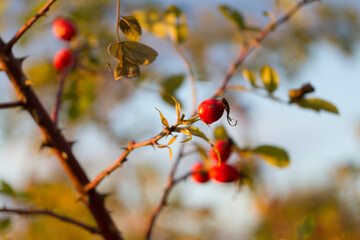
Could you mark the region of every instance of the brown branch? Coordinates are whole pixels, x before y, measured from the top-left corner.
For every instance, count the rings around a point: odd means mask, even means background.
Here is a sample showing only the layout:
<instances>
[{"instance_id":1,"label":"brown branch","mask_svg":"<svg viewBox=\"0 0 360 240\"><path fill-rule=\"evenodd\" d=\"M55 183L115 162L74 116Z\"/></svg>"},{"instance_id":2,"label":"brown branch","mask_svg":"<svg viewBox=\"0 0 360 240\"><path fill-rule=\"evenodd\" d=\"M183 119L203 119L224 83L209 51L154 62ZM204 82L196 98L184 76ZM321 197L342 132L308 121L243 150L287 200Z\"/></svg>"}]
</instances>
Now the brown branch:
<instances>
[{"instance_id":1,"label":"brown branch","mask_svg":"<svg viewBox=\"0 0 360 240\"><path fill-rule=\"evenodd\" d=\"M129 143L127 147L124 150L118 160L106 169L99 174L89 183L88 183L84 189L85 192L90 191L90 190L95 188L104 178L108 176L115 170L119 167L121 167L124 161L125 162L126 161L126 157L135 149L146 146L152 146L154 145L162 138L169 135L172 132L176 130L178 125L180 125L180 121L174 125L168 128L164 128L160 133L150 139L137 143L133 141Z\"/></svg>"},{"instance_id":2,"label":"brown branch","mask_svg":"<svg viewBox=\"0 0 360 240\"><path fill-rule=\"evenodd\" d=\"M282 17L275 21L271 21L262 31L258 33L253 41L249 44L242 48L239 52L237 57L235 61L233 61L219 87L216 92L212 97L215 98L222 96L226 87L228 83L235 73L237 69L244 61L249 54L259 46L260 46L262 42L269 34L277 29L281 25L286 22L297 12L305 5L310 3L320 1L318 0L303 0L299 2L285 14Z\"/></svg>"},{"instance_id":3,"label":"brown branch","mask_svg":"<svg viewBox=\"0 0 360 240\"><path fill-rule=\"evenodd\" d=\"M24 104L20 101L16 101L14 102L4 103L0 103L0 109L5 109L9 108L22 107L23 105Z\"/></svg>"},{"instance_id":4,"label":"brown branch","mask_svg":"<svg viewBox=\"0 0 360 240\"><path fill-rule=\"evenodd\" d=\"M240 50L238 55L235 61L231 65L226 74L217 91L213 96L213 98L220 97L223 93L228 83L232 77L235 73L238 67L243 63L246 58L255 48L259 46L264 39L272 32L278 28L281 24L285 22L299 10L303 6L309 3L314 2L320 0L303 0L297 3L292 9L276 21L274 21L269 24L259 33L257 35L254 41ZM168 198L171 191L176 184L180 181L185 179L193 173L184 174L184 176L179 178L175 181L174 177L180 161L183 156L184 145L182 145L177 159L171 171L169 176L168 183L165 189L160 202L153 214L150 221L146 236L146 240L150 240L153 229L156 221L161 211L167 204Z\"/></svg>"},{"instance_id":5,"label":"brown branch","mask_svg":"<svg viewBox=\"0 0 360 240\"><path fill-rule=\"evenodd\" d=\"M176 50L181 57L189 74L190 83L192 91L192 106L191 115L195 115L196 114L197 106L197 96L196 81L195 74L190 61L186 56L182 49L180 48L179 44L175 43L173 45L175 50Z\"/></svg>"},{"instance_id":6,"label":"brown branch","mask_svg":"<svg viewBox=\"0 0 360 240\"><path fill-rule=\"evenodd\" d=\"M91 233L98 234L100 233L98 229L94 227L75 219L55 213L52 211L45 209L18 209L10 208L2 207L4 208L0 208L0 212L17 214L22 215L43 215L52 217L64 222L72 224L84 229L90 232Z\"/></svg>"},{"instance_id":7,"label":"brown branch","mask_svg":"<svg viewBox=\"0 0 360 240\"><path fill-rule=\"evenodd\" d=\"M21 37L41 16L44 16L46 12L50 9L51 5L57 1L55 0L49 0L39 11L36 15L31 18L28 22L23 25L13 37L7 44L7 49L11 49L13 46Z\"/></svg>"},{"instance_id":8,"label":"brown branch","mask_svg":"<svg viewBox=\"0 0 360 240\"><path fill-rule=\"evenodd\" d=\"M109 213L105 207L104 198L94 188L85 195L84 188L89 182L89 180L85 172L72 152L71 145L58 128L53 124L52 120L30 85L25 84L27 78L21 68L21 64L19 60L15 58L12 52L0 38L0 63L3 69L12 83L17 93L18 97L24 104L24 109L26 109L33 118L42 132L46 140L52 147L54 152L57 156L71 180L80 195L81 199L85 202L98 225L99 231L104 238L110 240L122 240L123 238L119 232Z\"/></svg>"}]
</instances>

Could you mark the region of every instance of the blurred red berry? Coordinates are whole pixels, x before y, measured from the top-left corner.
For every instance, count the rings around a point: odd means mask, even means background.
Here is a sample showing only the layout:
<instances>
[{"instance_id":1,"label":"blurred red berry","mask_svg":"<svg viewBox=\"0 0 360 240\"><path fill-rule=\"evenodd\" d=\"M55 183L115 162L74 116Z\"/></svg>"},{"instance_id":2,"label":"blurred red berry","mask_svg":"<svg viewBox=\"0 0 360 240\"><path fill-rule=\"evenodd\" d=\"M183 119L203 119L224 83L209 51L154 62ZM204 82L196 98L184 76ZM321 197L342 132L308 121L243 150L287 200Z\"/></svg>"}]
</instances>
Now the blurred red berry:
<instances>
[{"instance_id":1,"label":"blurred red berry","mask_svg":"<svg viewBox=\"0 0 360 240\"><path fill-rule=\"evenodd\" d=\"M53 23L52 28L53 34L57 37L66 41L70 41L72 37L76 34L76 29L74 25L70 20L63 18L57 18Z\"/></svg>"},{"instance_id":2,"label":"blurred red berry","mask_svg":"<svg viewBox=\"0 0 360 240\"><path fill-rule=\"evenodd\" d=\"M62 70L66 68L70 65L73 60L73 55L71 51L69 49L65 48L64 49L60 49L55 55L53 61L53 65L56 70Z\"/></svg>"},{"instance_id":3,"label":"blurred red berry","mask_svg":"<svg viewBox=\"0 0 360 240\"><path fill-rule=\"evenodd\" d=\"M191 176L192 179L196 182L200 183L204 183L208 181L209 179L208 173L204 168L203 164L199 162L194 164L191 169L192 172L196 172L203 171L202 173L193 173Z\"/></svg>"},{"instance_id":4,"label":"blurred red berry","mask_svg":"<svg viewBox=\"0 0 360 240\"><path fill-rule=\"evenodd\" d=\"M223 114L224 110L224 108L223 104L221 100L213 99L207 99L200 103L200 104L198 108L198 113L201 120L207 124L210 124L220 119Z\"/></svg>"},{"instance_id":5,"label":"blurred red berry","mask_svg":"<svg viewBox=\"0 0 360 240\"><path fill-rule=\"evenodd\" d=\"M209 169L209 175L210 179L220 182L226 183L228 182L232 182L239 178L239 173L236 168L233 167L233 166L222 163L221 165L215 165Z\"/></svg>"},{"instance_id":6,"label":"blurred red berry","mask_svg":"<svg viewBox=\"0 0 360 240\"><path fill-rule=\"evenodd\" d=\"M217 141L214 143L215 148L218 150L221 160L221 162L225 162L227 161L231 154L232 149L232 144L230 140L226 139L222 139ZM209 151L209 157L217 162L219 161L218 156L213 148L212 147Z\"/></svg>"}]
</instances>

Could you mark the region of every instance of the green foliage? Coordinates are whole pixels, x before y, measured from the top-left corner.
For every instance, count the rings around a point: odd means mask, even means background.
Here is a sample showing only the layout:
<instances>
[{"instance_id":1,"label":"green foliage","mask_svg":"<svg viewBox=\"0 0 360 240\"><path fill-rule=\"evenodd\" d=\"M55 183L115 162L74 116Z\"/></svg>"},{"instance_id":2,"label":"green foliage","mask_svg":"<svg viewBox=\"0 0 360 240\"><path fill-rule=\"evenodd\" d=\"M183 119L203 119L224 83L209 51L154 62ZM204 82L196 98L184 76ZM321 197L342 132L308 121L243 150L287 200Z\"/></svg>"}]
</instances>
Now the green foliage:
<instances>
[{"instance_id":1,"label":"green foliage","mask_svg":"<svg viewBox=\"0 0 360 240\"><path fill-rule=\"evenodd\" d=\"M254 149L253 152L254 153L261 157L262 159L271 164L278 167L285 167L289 165L290 164L290 160L287 152L283 149L278 147L267 145L263 145Z\"/></svg>"},{"instance_id":2,"label":"green foliage","mask_svg":"<svg viewBox=\"0 0 360 240\"><path fill-rule=\"evenodd\" d=\"M314 231L315 227L315 217L313 216L308 216L298 228L297 231L297 239L300 240L309 240L311 237Z\"/></svg>"},{"instance_id":3,"label":"green foliage","mask_svg":"<svg viewBox=\"0 0 360 240\"><path fill-rule=\"evenodd\" d=\"M244 30L245 28L245 23L242 15L237 11L230 7L223 5L221 5L218 7L220 11L225 17L236 25L240 30Z\"/></svg>"},{"instance_id":4,"label":"green foliage","mask_svg":"<svg viewBox=\"0 0 360 240\"><path fill-rule=\"evenodd\" d=\"M243 69L242 72L244 78L249 81L251 85L255 88L259 88L259 87L256 82L256 74L254 72L247 69Z\"/></svg>"},{"instance_id":5,"label":"green foliage","mask_svg":"<svg viewBox=\"0 0 360 240\"><path fill-rule=\"evenodd\" d=\"M5 181L1 181L0 195L1 194L3 194L12 197L10 198L15 198L16 196L16 194L12 187L6 182Z\"/></svg>"},{"instance_id":6,"label":"green foliage","mask_svg":"<svg viewBox=\"0 0 360 240\"><path fill-rule=\"evenodd\" d=\"M178 8L176 6L172 5L173 6L168 7L164 14L164 20L168 34L173 41L178 43L182 43L183 42L187 39L189 32L188 30L186 17L184 13Z\"/></svg>"},{"instance_id":7,"label":"green foliage","mask_svg":"<svg viewBox=\"0 0 360 240\"><path fill-rule=\"evenodd\" d=\"M4 218L6 219L0 219L0 232L1 232L7 229L11 224L11 220L8 218Z\"/></svg>"},{"instance_id":8,"label":"green foliage","mask_svg":"<svg viewBox=\"0 0 360 240\"><path fill-rule=\"evenodd\" d=\"M111 43L108 47L107 50L110 55L116 59L121 63L122 63L123 59L122 46L121 42L113 42L115 43Z\"/></svg>"},{"instance_id":9,"label":"green foliage","mask_svg":"<svg viewBox=\"0 0 360 240\"><path fill-rule=\"evenodd\" d=\"M80 80L76 78L75 79L71 78L71 81L65 91L63 95L63 100L71 102L68 109L68 116L73 120L77 119L88 109L95 99L94 91L95 89L95 80L90 77L92 76L81 76L85 78Z\"/></svg>"},{"instance_id":10,"label":"green foliage","mask_svg":"<svg viewBox=\"0 0 360 240\"><path fill-rule=\"evenodd\" d=\"M169 124L167 120L164 116L159 109L156 108L156 109L159 113L160 114L161 122L165 127L169 127Z\"/></svg>"},{"instance_id":11,"label":"green foliage","mask_svg":"<svg viewBox=\"0 0 360 240\"><path fill-rule=\"evenodd\" d=\"M125 42L121 42L123 55L125 59L135 64L142 65L147 65L151 63L155 60L158 55L156 51L150 47L146 45L137 42L129 41L123 41Z\"/></svg>"},{"instance_id":12,"label":"green foliage","mask_svg":"<svg viewBox=\"0 0 360 240\"><path fill-rule=\"evenodd\" d=\"M138 22L135 17L131 16L124 16L126 17L122 17L119 23L119 26L124 35L130 40L133 41L138 41L142 32L140 24Z\"/></svg>"},{"instance_id":13,"label":"green foliage","mask_svg":"<svg viewBox=\"0 0 360 240\"><path fill-rule=\"evenodd\" d=\"M114 76L115 80L118 80L122 78L132 78L139 77L140 75L140 68L137 64L133 64L133 63L126 60L122 60L124 61L118 61L118 62L114 70Z\"/></svg>"},{"instance_id":14,"label":"green foliage","mask_svg":"<svg viewBox=\"0 0 360 240\"><path fill-rule=\"evenodd\" d=\"M160 13L157 10L153 9L149 9L146 11L137 11L133 12L133 16L137 19L142 27L157 37L161 38L165 38L167 34L166 27L163 21L162 22L162 17Z\"/></svg>"},{"instance_id":15,"label":"green foliage","mask_svg":"<svg viewBox=\"0 0 360 240\"><path fill-rule=\"evenodd\" d=\"M222 125L217 126L214 130L214 137L216 140L227 139L228 137L228 135L224 126Z\"/></svg>"},{"instance_id":16,"label":"green foliage","mask_svg":"<svg viewBox=\"0 0 360 240\"><path fill-rule=\"evenodd\" d=\"M111 43L108 47L108 53L112 56L118 60L117 64L114 70L114 76L115 80L123 78L132 78L140 76L140 69L139 65L147 65L151 63L155 60L158 55L156 51L150 47L146 45L137 42L131 41L125 41L121 42Z\"/></svg>"},{"instance_id":17,"label":"green foliage","mask_svg":"<svg viewBox=\"0 0 360 240\"><path fill-rule=\"evenodd\" d=\"M182 74L178 74L180 75L174 75L166 78L161 84L161 85L163 92L161 95L163 100L167 103L171 105L175 104L174 103L174 102L168 94L175 96L175 93L182 84L184 79L184 75Z\"/></svg>"},{"instance_id":18,"label":"green foliage","mask_svg":"<svg viewBox=\"0 0 360 240\"><path fill-rule=\"evenodd\" d=\"M294 102L301 107L311 109L317 111L321 111L321 110L330 112L335 114L339 114L339 112L336 106L329 102L318 98L309 98L307 99L303 98Z\"/></svg>"},{"instance_id":19,"label":"green foliage","mask_svg":"<svg viewBox=\"0 0 360 240\"><path fill-rule=\"evenodd\" d=\"M279 82L279 78L275 70L268 66L263 66L260 72L261 76L261 79L265 87L269 94L272 94L277 88Z\"/></svg>"}]
</instances>

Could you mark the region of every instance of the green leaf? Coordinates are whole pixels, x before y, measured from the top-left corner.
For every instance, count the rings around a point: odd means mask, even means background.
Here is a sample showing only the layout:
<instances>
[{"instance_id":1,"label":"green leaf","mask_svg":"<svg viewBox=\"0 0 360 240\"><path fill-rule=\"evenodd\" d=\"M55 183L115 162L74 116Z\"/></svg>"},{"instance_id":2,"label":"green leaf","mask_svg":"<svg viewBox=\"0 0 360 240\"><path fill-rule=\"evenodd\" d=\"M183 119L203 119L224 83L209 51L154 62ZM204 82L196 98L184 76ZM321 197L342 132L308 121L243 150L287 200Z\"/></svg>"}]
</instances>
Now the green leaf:
<instances>
[{"instance_id":1,"label":"green leaf","mask_svg":"<svg viewBox=\"0 0 360 240\"><path fill-rule=\"evenodd\" d=\"M151 10L143 11L137 11L133 12L133 16L137 19L142 27L146 30L153 34L157 37L161 38L165 38L167 33L166 32L166 27L161 18L159 12L153 9L149 9Z\"/></svg>"},{"instance_id":2,"label":"green leaf","mask_svg":"<svg viewBox=\"0 0 360 240\"><path fill-rule=\"evenodd\" d=\"M285 167L289 165L290 164L290 160L287 152L283 149L273 146L267 145L263 145L254 149L253 152L258 155L262 158L269 163L278 167Z\"/></svg>"},{"instance_id":3,"label":"green leaf","mask_svg":"<svg viewBox=\"0 0 360 240\"><path fill-rule=\"evenodd\" d=\"M169 127L168 121L167 120L161 112L161 111L156 108L157 111L159 112L162 124L166 127Z\"/></svg>"},{"instance_id":4,"label":"green leaf","mask_svg":"<svg viewBox=\"0 0 360 240\"><path fill-rule=\"evenodd\" d=\"M297 231L298 238L296 238L302 240L306 240L310 239L314 231L315 227L315 217L313 216L308 216L298 228Z\"/></svg>"},{"instance_id":5,"label":"green leaf","mask_svg":"<svg viewBox=\"0 0 360 240\"><path fill-rule=\"evenodd\" d=\"M1 219L0 222L0 232L4 230L10 226L11 224L11 220L8 218L4 218L6 219Z\"/></svg>"},{"instance_id":6,"label":"green leaf","mask_svg":"<svg viewBox=\"0 0 360 240\"><path fill-rule=\"evenodd\" d=\"M242 72L244 78L249 81L251 85L255 88L258 88L259 87L256 82L256 76L254 72L247 69L243 69Z\"/></svg>"},{"instance_id":7,"label":"green leaf","mask_svg":"<svg viewBox=\"0 0 360 240\"><path fill-rule=\"evenodd\" d=\"M216 140L227 139L228 139L228 135L224 126L221 125L217 126L214 130L214 137Z\"/></svg>"},{"instance_id":8,"label":"green leaf","mask_svg":"<svg viewBox=\"0 0 360 240\"><path fill-rule=\"evenodd\" d=\"M210 139L206 137L206 136L199 128L192 126L186 126L188 127L184 127L189 130L191 134L201 138L203 139L212 145L213 145L210 140Z\"/></svg>"},{"instance_id":9,"label":"green leaf","mask_svg":"<svg viewBox=\"0 0 360 240\"><path fill-rule=\"evenodd\" d=\"M306 108L312 109L316 111L324 110L335 114L339 114L339 112L336 106L329 102L318 98L312 98L304 99L305 98L295 101L295 103L301 107Z\"/></svg>"},{"instance_id":10,"label":"green leaf","mask_svg":"<svg viewBox=\"0 0 360 240\"><path fill-rule=\"evenodd\" d=\"M117 80L123 78L132 78L139 77L140 75L140 67L137 65L130 62L126 60L122 61L124 62L118 62L114 70L114 76L115 80Z\"/></svg>"},{"instance_id":11,"label":"green leaf","mask_svg":"<svg viewBox=\"0 0 360 240\"><path fill-rule=\"evenodd\" d=\"M13 198L17 197L16 196L16 194L12 187L6 182L5 181L1 181L1 186L0 193L1 193L5 195L7 195Z\"/></svg>"},{"instance_id":12,"label":"green leaf","mask_svg":"<svg viewBox=\"0 0 360 240\"><path fill-rule=\"evenodd\" d=\"M107 49L108 53L113 57L119 61L123 61L122 44L121 42L116 42L109 44L109 45Z\"/></svg>"},{"instance_id":13,"label":"green leaf","mask_svg":"<svg viewBox=\"0 0 360 240\"><path fill-rule=\"evenodd\" d=\"M187 142L191 140L192 140L192 135L190 131L188 129L184 128L178 128L178 131L188 136L190 138L188 138L184 140L180 142L182 143Z\"/></svg>"},{"instance_id":14,"label":"green leaf","mask_svg":"<svg viewBox=\"0 0 360 240\"><path fill-rule=\"evenodd\" d=\"M279 82L279 78L275 70L268 66L263 66L260 72L262 81L266 89L270 94L276 90Z\"/></svg>"},{"instance_id":15,"label":"green leaf","mask_svg":"<svg viewBox=\"0 0 360 240\"><path fill-rule=\"evenodd\" d=\"M184 75L182 74L178 75L174 75L167 78L161 84L164 91L172 95L182 84L184 79Z\"/></svg>"},{"instance_id":16,"label":"green leaf","mask_svg":"<svg viewBox=\"0 0 360 240\"><path fill-rule=\"evenodd\" d=\"M138 41L142 32L141 29L141 27L135 17L131 16L126 16L122 18L119 23L119 26L121 30L125 36L126 37L132 41Z\"/></svg>"},{"instance_id":17,"label":"green leaf","mask_svg":"<svg viewBox=\"0 0 360 240\"><path fill-rule=\"evenodd\" d=\"M166 26L168 34L173 41L179 43L183 43L181 42L185 41L188 36L188 30L186 16L182 13L180 9L173 5L172 4L165 12L164 17L164 21L166 24Z\"/></svg>"},{"instance_id":18,"label":"green leaf","mask_svg":"<svg viewBox=\"0 0 360 240\"><path fill-rule=\"evenodd\" d=\"M245 29L245 25L244 20L241 14L237 11L229 7L224 5L221 5L218 7L220 11L227 19L236 24L239 29L241 30Z\"/></svg>"},{"instance_id":19,"label":"green leaf","mask_svg":"<svg viewBox=\"0 0 360 240\"><path fill-rule=\"evenodd\" d=\"M125 42L121 42L122 46L122 50L124 58L134 64L143 65L147 65L151 63L155 60L158 55L156 51L150 47L146 45L137 42L129 41L123 41Z\"/></svg>"}]
</instances>

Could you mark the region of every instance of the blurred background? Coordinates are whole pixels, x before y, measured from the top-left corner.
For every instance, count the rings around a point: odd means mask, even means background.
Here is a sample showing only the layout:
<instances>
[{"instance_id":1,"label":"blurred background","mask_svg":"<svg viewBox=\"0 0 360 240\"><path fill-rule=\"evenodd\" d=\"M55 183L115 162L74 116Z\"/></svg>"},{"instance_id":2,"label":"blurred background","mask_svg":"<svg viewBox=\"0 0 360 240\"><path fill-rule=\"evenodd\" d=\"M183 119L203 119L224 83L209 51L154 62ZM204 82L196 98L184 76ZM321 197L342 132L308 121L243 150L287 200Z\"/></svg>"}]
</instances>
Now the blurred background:
<instances>
[{"instance_id":1,"label":"blurred background","mask_svg":"<svg viewBox=\"0 0 360 240\"><path fill-rule=\"evenodd\" d=\"M252 182L247 184L223 184L215 183L197 184L189 179L178 184L170 196L170 204L161 214L155 226L153 239L360 239L360 164L360 44L360 1L347 1L325 0L307 6L275 32L247 58L243 66L258 73L263 64L272 66L280 75L280 83L275 95L286 100L288 91L309 82L317 89L312 95L329 101L338 107L341 115L304 109L294 105L284 104L247 92L229 91L224 94L231 106L231 117L239 121L236 127L229 127L224 117L209 127L200 121L194 124L211 137L216 126L223 125L238 146L247 147L269 144L285 148L291 157L291 165L285 168L278 168L261 161L249 162ZM46 16L37 22L14 49L16 57L29 56L24 63L24 70L46 108L51 111L55 98L59 77L52 66L52 58L56 51L69 45L55 38L51 32L52 21L60 16L70 17L77 25L78 37L69 46L75 49L86 45L78 60L78 67L67 77L60 118L60 125L68 139L76 141L73 150L91 179L117 159L129 140L140 141L149 139L163 129L155 107L162 111L171 124L176 122L176 114L173 106L164 100L161 93L167 79L176 76L180 85L172 93L181 102L183 114L190 117L191 105L191 93L187 71L179 55L167 39L155 36L144 29L140 41L155 49L160 55L152 65L141 67L141 78L115 80L107 65L115 66L114 60L106 51L108 45L115 40L116 0L68 1L57 1ZM0 178L3 192L0 196L0 206L46 208L93 223L91 216L77 199L77 195L57 159L48 149L39 150L43 138L36 125L25 111L11 110L0 110ZM185 13L189 30L189 37L181 46L195 69L198 93L198 103L210 96L219 85L231 62L244 42L243 34L219 12L218 5L225 4L240 12L245 20L246 25L261 29L271 20L263 12L274 12L275 1L259 0L253 1L121 0L121 15L126 16L139 11L150 13L156 23L169 5L174 4ZM145 147L133 151L124 166L116 171L99 185L99 192L108 193L107 204L126 239L143 239L151 215L161 198L171 166L168 150ZM42 216L10 216L11 225L7 227L8 215L0 213L0 239L101 239L76 227ZM6 41L47 1L41 0L0 0L0 35ZM16 95L5 74L0 71L0 103L16 100ZM178 176L189 171L192 164L202 159L199 154L192 153L181 161ZM240 68L229 84L250 86L243 77ZM196 139L186 145L185 152L194 152L195 143L207 150L209 146L203 141ZM280 0L280 15L295 4L296 0ZM15 191L12 197L3 189L6 182ZM172 147L174 157L178 152L180 141L176 140ZM230 162L239 162L239 155L232 154ZM257 31L249 31L249 37Z\"/></svg>"}]
</instances>

